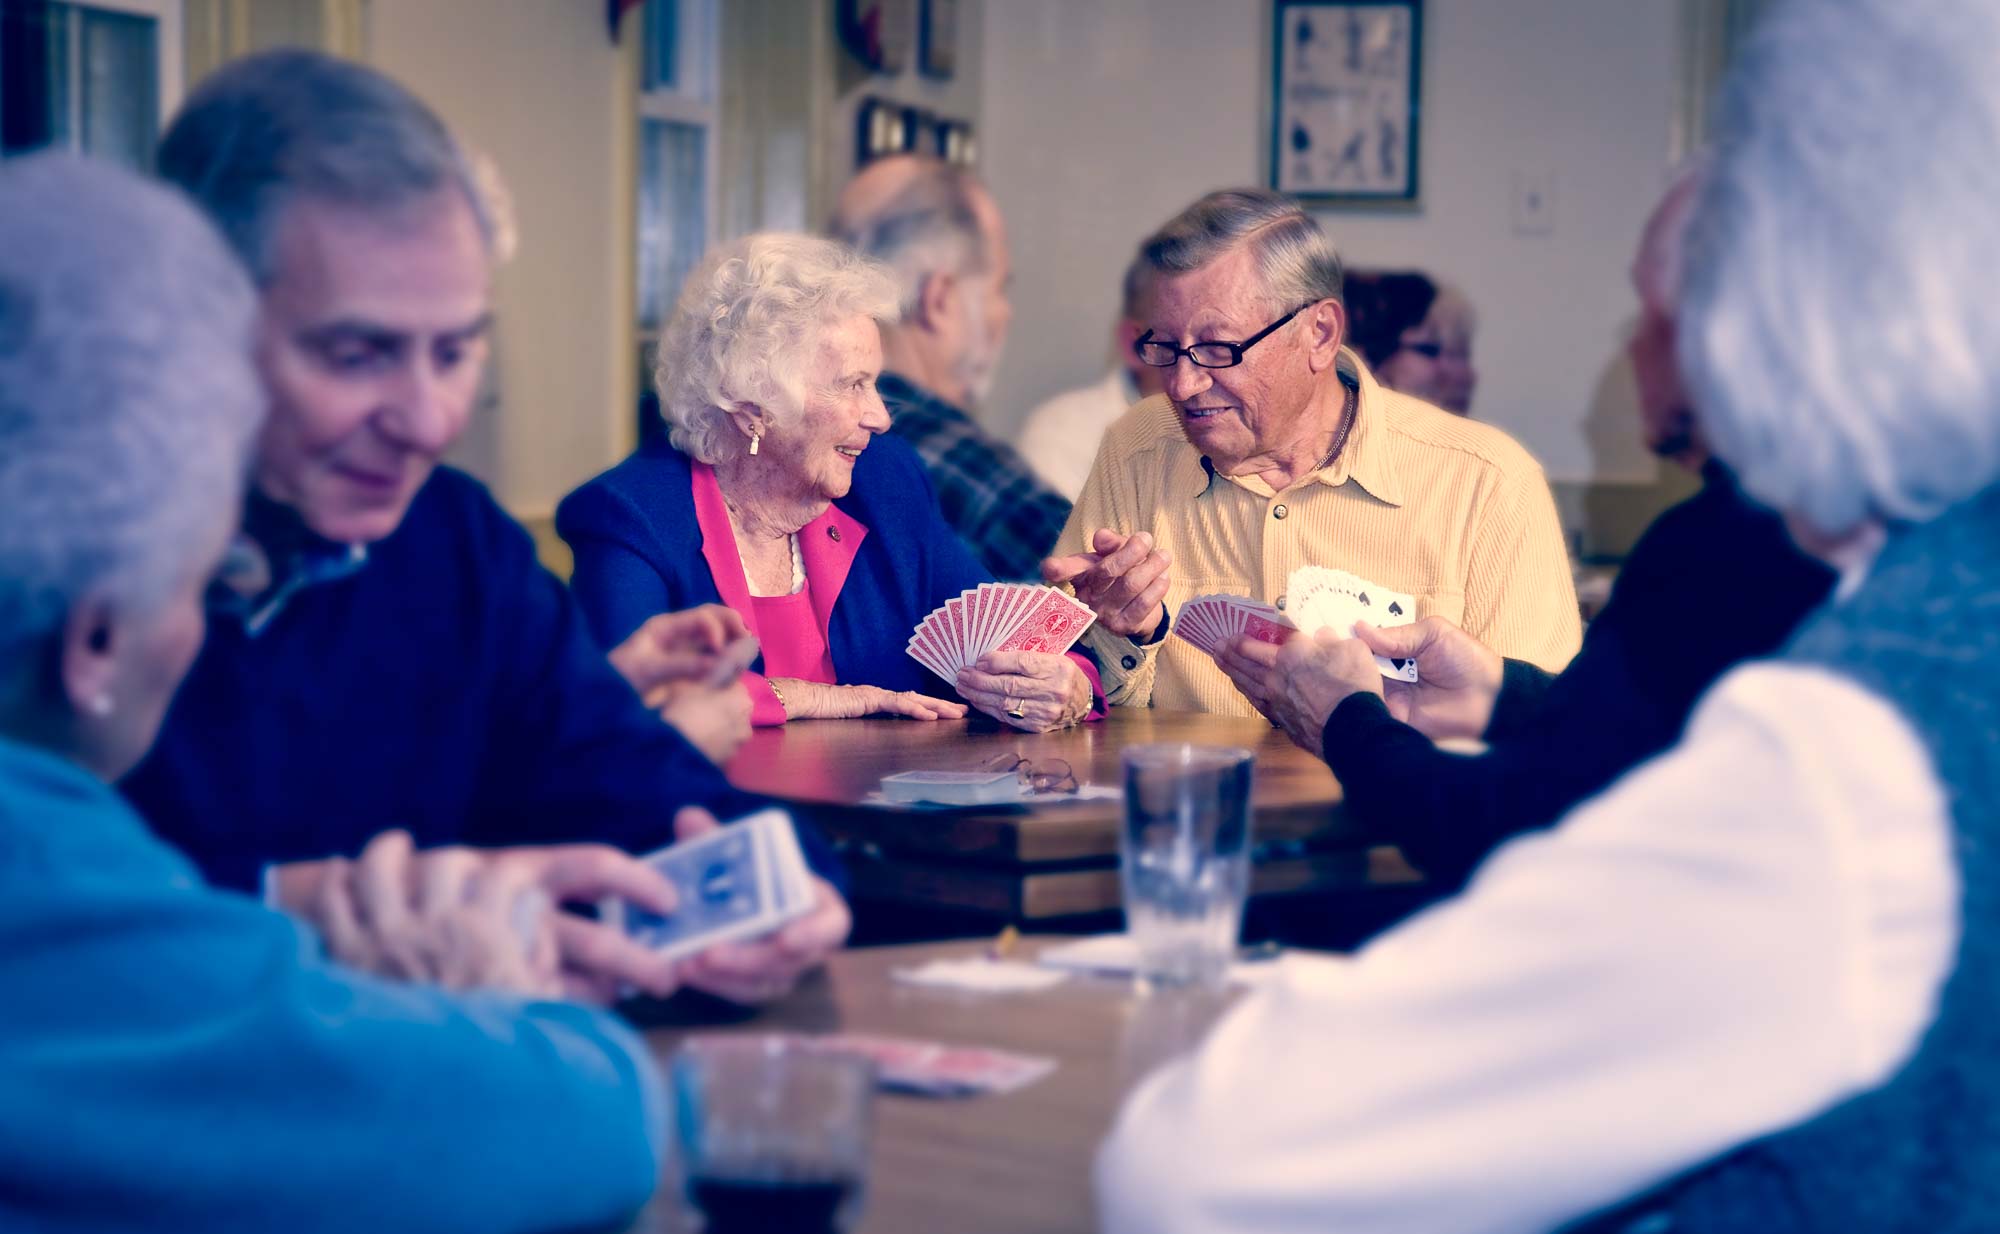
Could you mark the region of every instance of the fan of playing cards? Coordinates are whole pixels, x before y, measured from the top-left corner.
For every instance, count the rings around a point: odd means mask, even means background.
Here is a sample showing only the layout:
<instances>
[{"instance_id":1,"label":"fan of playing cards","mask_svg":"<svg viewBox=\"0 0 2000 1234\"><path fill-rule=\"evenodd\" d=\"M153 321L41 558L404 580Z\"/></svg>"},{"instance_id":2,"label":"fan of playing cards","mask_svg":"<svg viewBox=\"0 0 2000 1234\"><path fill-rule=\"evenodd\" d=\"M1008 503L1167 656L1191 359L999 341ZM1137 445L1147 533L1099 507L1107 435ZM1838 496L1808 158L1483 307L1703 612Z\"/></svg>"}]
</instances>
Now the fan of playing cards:
<instances>
[{"instance_id":1,"label":"fan of playing cards","mask_svg":"<svg viewBox=\"0 0 2000 1234\"><path fill-rule=\"evenodd\" d=\"M1283 609L1240 596L1212 593L1185 602L1172 631L1211 657L1240 635L1279 645L1296 632L1312 633L1330 627L1343 637L1353 637L1357 620L1381 628L1412 624L1416 619L1414 597L1373 584L1347 571L1309 565L1295 570L1289 578ZM1415 661L1375 656L1381 674L1407 683L1419 680Z\"/></svg>"},{"instance_id":2,"label":"fan of playing cards","mask_svg":"<svg viewBox=\"0 0 2000 1234\"><path fill-rule=\"evenodd\" d=\"M986 583L965 591L932 612L918 625L905 650L947 683L955 679L958 671L994 651L1028 651L1065 654L1096 618L1092 610L1060 590L1036 584Z\"/></svg>"},{"instance_id":3,"label":"fan of playing cards","mask_svg":"<svg viewBox=\"0 0 2000 1234\"><path fill-rule=\"evenodd\" d=\"M668 878L678 895L674 913L664 917L617 898L599 904L599 918L670 960L694 953L717 943L767 934L812 910L814 899L813 881L790 817L782 810L768 809L640 858Z\"/></svg>"}]
</instances>

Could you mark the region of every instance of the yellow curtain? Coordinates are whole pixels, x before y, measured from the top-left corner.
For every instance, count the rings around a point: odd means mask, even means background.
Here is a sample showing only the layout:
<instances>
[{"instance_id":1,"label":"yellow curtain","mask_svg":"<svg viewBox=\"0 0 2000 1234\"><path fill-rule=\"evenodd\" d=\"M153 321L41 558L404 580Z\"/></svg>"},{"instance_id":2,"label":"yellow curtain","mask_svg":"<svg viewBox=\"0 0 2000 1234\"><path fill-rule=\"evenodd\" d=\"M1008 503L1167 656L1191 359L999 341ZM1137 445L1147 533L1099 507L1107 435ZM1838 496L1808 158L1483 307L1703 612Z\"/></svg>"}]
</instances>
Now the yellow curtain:
<instances>
[{"instance_id":1,"label":"yellow curtain","mask_svg":"<svg viewBox=\"0 0 2000 1234\"><path fill-rule=\"evenodd\" d=\"M184 13L185 81L190 89L217 66L240 55L281 46L310 47L345 56L363 58L366 48L368 0L186 0Z\"/></svg>"}]
</instances>

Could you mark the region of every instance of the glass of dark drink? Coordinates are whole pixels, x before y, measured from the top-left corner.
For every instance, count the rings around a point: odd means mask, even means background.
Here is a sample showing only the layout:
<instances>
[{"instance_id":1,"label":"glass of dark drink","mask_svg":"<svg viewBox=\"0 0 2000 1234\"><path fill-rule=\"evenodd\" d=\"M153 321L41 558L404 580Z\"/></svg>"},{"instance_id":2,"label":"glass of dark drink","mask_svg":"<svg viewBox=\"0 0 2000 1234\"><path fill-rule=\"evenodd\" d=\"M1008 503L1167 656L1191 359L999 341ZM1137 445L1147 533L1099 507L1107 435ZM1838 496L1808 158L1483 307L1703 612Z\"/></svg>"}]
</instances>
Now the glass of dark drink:
<instances>
[{"instance_id":1,"label":"glass of dark drink","mask_svg":"<svg viewBox=\"0 0 2000 1234\"><path fill-rule=\"evenodd\" d=\"M862 1207L869 1154L875 1066L865 1058L813 1051L783 1037L718 1036L690 1038L675 1054L672 1071L683 1178L688 1201L704 1215L707 1234L783 1231L799 1234L841 1234L851 1228Z\"/></svg>"}]
</instances>

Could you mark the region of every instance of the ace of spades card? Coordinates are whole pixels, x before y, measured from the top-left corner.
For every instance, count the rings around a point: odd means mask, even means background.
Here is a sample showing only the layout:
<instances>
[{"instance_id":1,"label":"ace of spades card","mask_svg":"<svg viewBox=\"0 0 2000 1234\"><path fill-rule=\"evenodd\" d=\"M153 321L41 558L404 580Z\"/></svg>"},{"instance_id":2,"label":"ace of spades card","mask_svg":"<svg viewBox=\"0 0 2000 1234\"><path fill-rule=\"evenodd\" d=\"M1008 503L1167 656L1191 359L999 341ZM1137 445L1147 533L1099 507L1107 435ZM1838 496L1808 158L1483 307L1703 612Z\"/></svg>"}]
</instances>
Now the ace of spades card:
<instances>
[{"instance_id":1,"label":"ace of spades card","mask_svg":"<svg viewBox=\"0 0 2000 1234\"><path fill-rule=\"evenodd\" d=\"M1353 637L1355 622L1364 621L1379 629L1413 624L1416 619L1414 597L1365 580L1347 571L1308 565L1294 571L1288 581L1285 612L1304 634L1311 634L1322 628L1332 628L1343 637ZM1378 655L1374 657L1383 676L1412 684L1419 679L1414 659L1393 659Z\"/></svg>"}]
</instances>

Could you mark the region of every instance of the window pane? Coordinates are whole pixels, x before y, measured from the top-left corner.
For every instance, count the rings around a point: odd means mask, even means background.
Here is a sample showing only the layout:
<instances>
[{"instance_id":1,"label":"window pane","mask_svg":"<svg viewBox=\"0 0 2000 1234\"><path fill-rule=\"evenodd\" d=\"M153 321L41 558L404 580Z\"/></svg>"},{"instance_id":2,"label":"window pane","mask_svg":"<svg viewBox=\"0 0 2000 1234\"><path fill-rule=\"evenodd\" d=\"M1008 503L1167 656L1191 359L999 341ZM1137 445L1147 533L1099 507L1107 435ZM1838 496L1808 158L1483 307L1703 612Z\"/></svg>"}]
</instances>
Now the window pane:
<instances>
[{"instance_id":1,"label":"window pane","mask_svg":"<svg viewBox=\"0 0 2000 1234\"><path fill-rule=\"evenodd\" d=\"M681 23L680 0L647 0L643 13L644 60L642 88L646 90L662 89L675 90L682 88L679 70Z\"/></svg>"},{"instance_id":2,"label":"window pane","mask_svg":"<svg viewBox=\"0 0 2000 1234\"><path fill-rule=\"evenodd\" d=\"M689 272L700 258L706 241L706 131L700 126L648 119L642 123L638 223L638 317L643 329L662 325Z\"/></svg>"},{"instance_id":3,"label":"window pane","mask_svg":"<svg viewBox=\"0 0 2000 1234\"><path fill-rule=\"evenodd\" d=\"M14 154L49 146L71 148L145 169L157 134L158 62L156 21L151 18L44 0L0 0L0 153Z\"/></svg>"},{"instance_id":4,"label":"window pane","mask_svg":"<svg viewBox=\"0 0 2000 1234\"><path fill-rule=\"evenodd\" d=\"M81 97L82 148L87 152L139 167L148 167L157 129L156 109L158 96L155 21L141 16L84 9L81 15L83 87Z\"/></svg>"},{"instance_id":5,"label":"window pane","mask_svg":"<svg viewBox=\"0 0 2000 1234\"><path fill-rule=\"evenodd\" d=\"M69 96L69 6L30 0L0 0L0 154L17 154L50 145L68 144Z\"/></svg>"}]
</instances>

